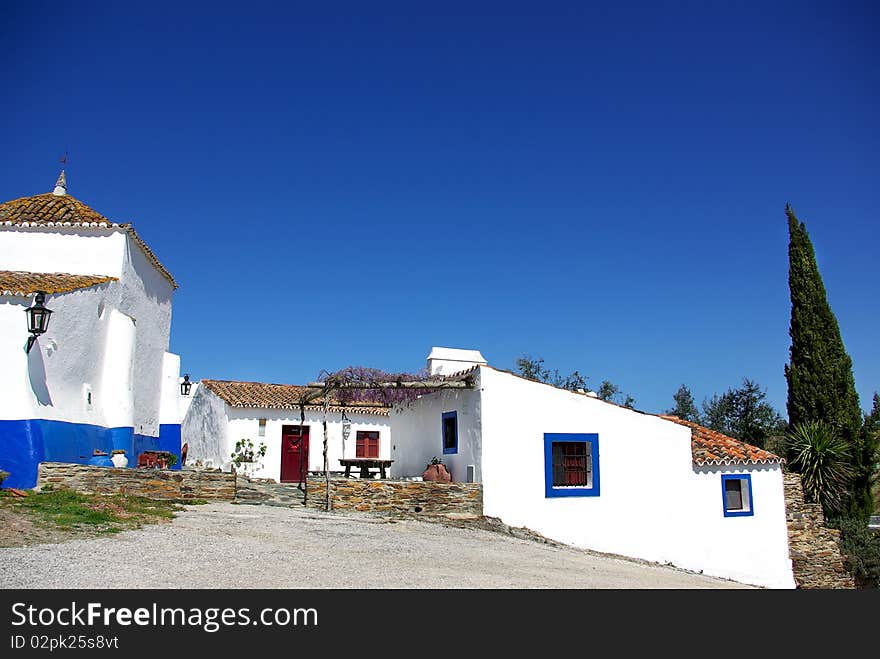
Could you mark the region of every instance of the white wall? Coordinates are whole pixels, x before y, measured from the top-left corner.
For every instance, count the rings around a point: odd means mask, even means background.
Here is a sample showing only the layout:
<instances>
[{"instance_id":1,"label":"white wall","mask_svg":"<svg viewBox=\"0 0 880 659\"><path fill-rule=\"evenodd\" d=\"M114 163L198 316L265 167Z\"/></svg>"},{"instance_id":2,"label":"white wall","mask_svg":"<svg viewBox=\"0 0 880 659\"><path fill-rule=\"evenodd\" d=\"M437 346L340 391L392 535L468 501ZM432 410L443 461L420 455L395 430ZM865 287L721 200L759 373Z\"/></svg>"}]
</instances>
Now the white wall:
<instances>
[{"instance_id":1,"label":"white wall","mask_svg":"<svg viewBox=\"0 0 880 659\"><path fill-rule=\"evenodd\" d=\"M700 532L702 543L693 543L680 548L683 553L680 559L682 565L700 565L705 574L724 577L743 582L782 588L795 588L789 557L787 526L782 471L779 465L762 465L744 469L745 464L723 468L695 468L692 479L691 514L702 521ZM751 476L754 516L726 517L721 513L722 499L721 474L747 474Z\"/></svg>"},{"instance_id":2,"label":"white wall","mask_svg":"<svg viewBox=\"0 0 880 659\"><path fill-rule=\"evenodd\" d=\"M146 257L140 247L126 236L125 255L122 278L123 294L118 304L119 310L135 318L137 325L137 340L133 357L135 378L133 394L134 408L134 432L142 435L159 436L159 416L164 356L169 347L173 286Z\"/></svg>"},{"instance_id":3,"label":"white wall","mask_svg":"<svg viewBox=\"0 0 880 659\"><path fill-rule=\"evenodd\" d=\"M133 393L134 384L133 361L136 338L135 319L115 309L104 307L100 319L106 323L103 351L103 363L100 385L95 392L99 397L106 425L113 427L133 427L134 421L133 408L134 410Z\"/></svg>"},{"instance_id":4,"label":"white wall","mask_svg":"<svg viewBox=\"0 0 880 659\"><path fill-rule=\"evenodd\" d=\"M527 527L548 537L580 547L645 559L758 585L781 587L794 587L788 552L782 480L777 468L753 469L754 517L723 517L720 473L696 474L692 465L690 429L662 419L487 368L480 368L482 391L482 477L485 515L499 517L509 525ZM600 496L546 498L545 493L544 433L599 433Z\"/></svg>"},{"instance_id":5,"label":"white wall","mask_svg":"<svg viewBox=\"0 0 880 659\"><path fill-rule=\"evenodd\" d=\"M166 351L163 357L163 364L159 420L159 424L180 424L185 414L185 406L188 406L188 402L181 402L181 399L191 399L193 392L187 397L181 396L180 391L179 377L180 367L180 356Z\"/></svg>"},{"instance_id":6,"label":"white wall","mask_svg":"<svg viewBox=\"0 0 880 659\"><path fill-rule=\"evenodd\" d=\"M481 480L480 460L481 448L479 378L477 374L476 379L477 390L463 389L450 389L423 396L410 405L395 406L391 413L393 474L395 478L406 478L421 475L433 457L439 458L447 467L455 481L463 482L467 481L467 465L473 465L475 469L475 483ZM442 444L442 413L457 411L458 429L458 451L453 454L444 454Z\"/></svg>"},{"instance_id":7,"label":"white wall","mask_svg":"<svg viewBox=\"0 0 880 659\"><path fill-rule=\"evenodd\" d=\"M62 294L47 295L45 305L53 311L47 332L38 338L29 353L24 352L27 335L24 309L31 306L32 298L0 297L0 358L5 367L0 371L0 388L9 395L0 396L0 419L48 419L113 427L119 416L114 400L104 402L103 378L106 348L112 308L109 302L121 296L119 282L110 283ZM92 392L92 406L87 406L87 393L90 388ZM130 418L130 401L128 409L121 412Z\"/></svg>"},{"instance_id":8,"label":"white wall","mask_svg":"<svg viewBox=\"0 0 880 659\"><path fill-rule=\"evenodd\" d=\"M253 473L255 478L267 478L280 481L281 465L281 433L283 425L301 425L299 410L282 410L235 408L227 407L228 423L225 455L227 459L233 451L237 441L243 438L252 440L255 448L259 447L260 442L265 442L267 450L262 469ZM330 472L338 472L344 469L337 461L341 458L356 458L356 438L358 430L379 431L379 459L390 459L391 430L388 416L350 412L346 413L351 422L351 434L343 446L341 412L329 412L328 417L328 464ZM309 471L323 471L323 412L319 410L305 410L305 425L309 425ZM264 438L258 435L260 418L267 419Z\"/></svg>"},{"instance_id":9,"label":"white wall","mask_svg":"<svg viewBox=\"0 0 880 659\"><path fill-rule=\"evenodd\" d=\"M66 228L62 230L52 227L30 227L26 228L0 227L0 262L3 270L38 272L57 272L73 274L122 277L126 236L123 229L101 228Z\"/></svg>"},{"instance_id":10,"label":"white wall","mask_svg":"<svg viewBox=\"0 0 880 659\"><path fill-rule=\"evenodd\" d=\"M45 305L53 311L48 331L38 339L28 356L23 349L27 336L24 309L31 305L33 297L0 296L0 354L4 368L0 369L0 389L11 392L0 399L0 419L48 419L107 426L132 425L135 433L158 437L163 363L169 340L173 286L120 231L91 229L58 231L40 229L4 230L0 230L0 261L5 269L39 272L62 272L116 276L120 280L66 293L47 295ZM85 404L88 389L92 391L92 407ZM119 390L130 385L131 393Z\"/></svg>"},{"instance_id":11,"label":"white wall","mask_svg":"<svg viewBox=\"0 0 880 659\"><path fill-rule=\"evenodd\" d=\"M200 463L207 468L221 468L229 463L231 450L228 438L228 420L225 402L204 386L193 387L190 403L181 425L181 442L188 444L187 467Z\"/></svg>"}]
</instances>

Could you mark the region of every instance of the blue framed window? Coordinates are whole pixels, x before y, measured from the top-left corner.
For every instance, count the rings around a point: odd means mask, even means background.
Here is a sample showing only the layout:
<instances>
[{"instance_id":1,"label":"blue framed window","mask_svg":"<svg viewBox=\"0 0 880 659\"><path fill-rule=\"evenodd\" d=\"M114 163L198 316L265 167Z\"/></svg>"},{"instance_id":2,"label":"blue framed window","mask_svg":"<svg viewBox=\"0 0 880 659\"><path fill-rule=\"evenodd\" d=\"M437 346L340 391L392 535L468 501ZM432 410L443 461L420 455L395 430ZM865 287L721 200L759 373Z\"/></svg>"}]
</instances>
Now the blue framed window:
<instances>
[{"instance_id":1,"label":"blue framed window","mask_svg":"<svg viewBox=\"0 0 880 659\"><path fill-rule=\"evenodd\" d=\"M458 451L458 438L457 415L456 411L442 413L442 450L443 454L456 454Z\"/></svg>"},{"instance_id":2,"label":"blue framed window","mask_svg":"<svg viewBox=\"0 0 880 659\"><path fill-rule=\"evenodd\" d=\"M723 474L721 477L723 500L724 517L752 516L754 514L750 474Z\"/></svg>"},{"instance_id":3,"label":"blue framed window","mask_svg":"<svg viewBox=\"0 0 880 659\"><path fill-rule=\"evenodd\" d=\"M545 497L600 496L599 446L598 433L544 433L545 462Z\"/></svg>"}]
</instances>

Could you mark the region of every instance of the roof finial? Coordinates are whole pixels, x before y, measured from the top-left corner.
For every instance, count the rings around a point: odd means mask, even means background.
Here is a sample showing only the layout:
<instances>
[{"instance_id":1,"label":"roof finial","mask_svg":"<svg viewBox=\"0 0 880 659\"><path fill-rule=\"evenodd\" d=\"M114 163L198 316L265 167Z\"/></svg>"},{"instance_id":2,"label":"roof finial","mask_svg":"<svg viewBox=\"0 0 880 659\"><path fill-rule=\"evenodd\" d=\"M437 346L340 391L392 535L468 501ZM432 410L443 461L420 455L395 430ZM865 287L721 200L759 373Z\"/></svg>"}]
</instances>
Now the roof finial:
<instances>
[{"instance_id":1,"label":"roof finial","mask_svg":"<svg viewBox=\"0 0 880 659\"><path fill-rule=\"evenodd\" d=\"M59 196L66 195L67 187L65 172L66 171L62 168L61 172L56 182L56 185L53 194ZM61 165L66 165L69 158L66 151L60 160Z\"/></svg>"}]
</instances>

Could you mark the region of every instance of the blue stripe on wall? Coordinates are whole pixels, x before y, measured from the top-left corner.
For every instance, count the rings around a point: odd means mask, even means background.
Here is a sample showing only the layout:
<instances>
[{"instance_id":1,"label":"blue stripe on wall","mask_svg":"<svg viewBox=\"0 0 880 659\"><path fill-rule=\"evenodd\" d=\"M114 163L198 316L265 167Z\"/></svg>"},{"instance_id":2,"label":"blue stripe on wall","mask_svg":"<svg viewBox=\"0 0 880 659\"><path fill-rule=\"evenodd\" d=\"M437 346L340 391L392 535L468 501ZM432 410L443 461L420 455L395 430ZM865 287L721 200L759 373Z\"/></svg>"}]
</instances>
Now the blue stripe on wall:
<instances>
[{"instance_id":1,"label":"blue stripe on wall","mask_svg":"<svg viewBox=\"0 0 880 659\"><path fill-rule=\"evenodd\" d=\"M173 453L178 456L178 462L170 469L175 470L180 470L182 465L180 460L181 446L181 424L160 424L160 431L158 441L159 450L166 451Z\"/></svg>"},{"instance_id":2,"label":"blue stripe on wall","mask_svg":"<svg viewBox=\"0 0 880 659\"><path fill-rule=\"evenodd\" d=\"M125 450L131 467L136 467L138 455L145 450L168 450L178 455L178 462L174 469L180 469L180 426L176 424L163 424L160 428L160 438L136 434L131 427L106 428L101 426L50 420L33 419L29 420L0 420L0 470L11 473L1 486L28 489L36 485L38 464L43 461L51 461L87 464L92 457L95 448L109 453L116 448Z\"/></svg>"}]
</instances>

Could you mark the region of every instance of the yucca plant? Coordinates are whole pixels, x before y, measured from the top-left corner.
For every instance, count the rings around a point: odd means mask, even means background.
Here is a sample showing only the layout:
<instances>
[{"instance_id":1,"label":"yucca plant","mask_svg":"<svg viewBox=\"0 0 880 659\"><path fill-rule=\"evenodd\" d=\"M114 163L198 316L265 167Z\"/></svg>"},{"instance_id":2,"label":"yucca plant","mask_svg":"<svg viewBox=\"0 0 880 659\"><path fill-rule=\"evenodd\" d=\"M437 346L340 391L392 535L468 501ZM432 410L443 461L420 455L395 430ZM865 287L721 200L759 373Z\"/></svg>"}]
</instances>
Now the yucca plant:
<instances>
[{"instance_id":1,"label":"yucca plant","mask_svg":"<svg viewBox=\"0 0 880 659\"><path fill-rule=\"evenodd\" d=\"M842 508L853 475L848 444L835 430L831 425L823 421L806 421L797 426L786 436L792 468L800 474L805 495L808 501L818 502L822 505L826 516L839 512Z\"/></svg>"}]
</instances>

